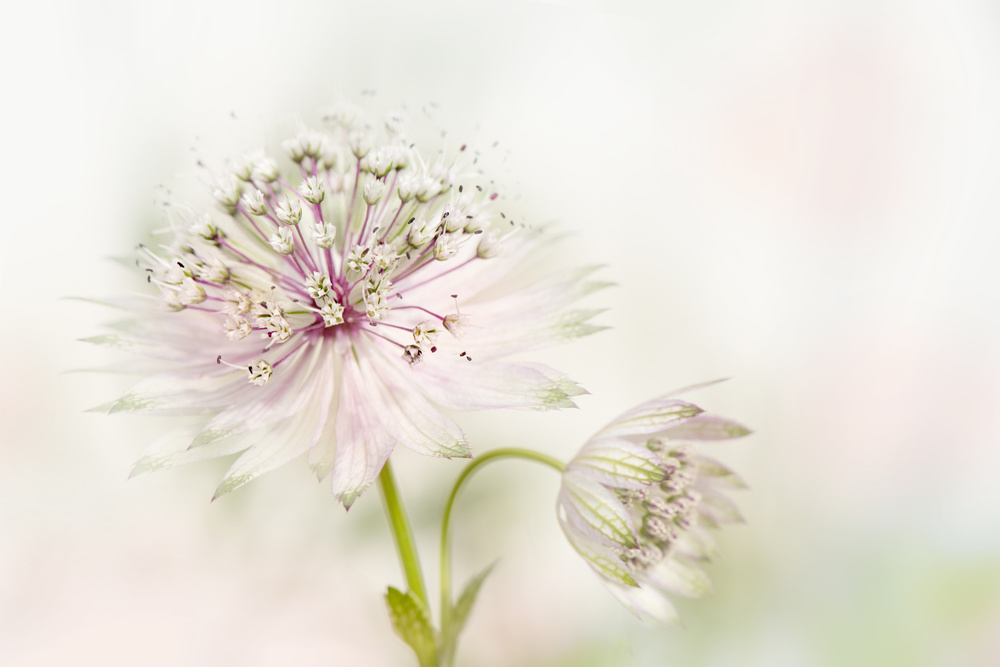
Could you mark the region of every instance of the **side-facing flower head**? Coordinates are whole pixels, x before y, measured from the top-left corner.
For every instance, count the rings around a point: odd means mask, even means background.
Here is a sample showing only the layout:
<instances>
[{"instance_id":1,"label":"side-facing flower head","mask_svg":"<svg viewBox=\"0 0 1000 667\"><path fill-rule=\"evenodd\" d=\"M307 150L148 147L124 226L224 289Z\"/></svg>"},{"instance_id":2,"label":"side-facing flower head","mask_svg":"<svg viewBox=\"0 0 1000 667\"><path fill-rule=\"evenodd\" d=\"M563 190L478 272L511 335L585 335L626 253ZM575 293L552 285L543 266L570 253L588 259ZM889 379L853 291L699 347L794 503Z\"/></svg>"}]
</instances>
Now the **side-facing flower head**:
<instances>
[{"instance_id":1,"label":"side-facing flower head","mask_svg":"<svg viewBox=\"0 0 1000 667\"><path fill-rule=\"evenodd\" d=\"M603 578L611 592L637 615L666 623L677 621L677 614L666 594L699 597L711 591L709 578L697 564L716 555L716 546L708 529L743 520L734 503L721 490L727 488L745 488L741 479L720 462L696 452L690 441L731 439L747 435L750 431L738 423L705 413L696 405L667 396L638 406L617 418L588 441L564 471L557 507L560 524L571 544Z\"/></svg>"},{"instance_id":2,"label":"side-facing flower head","mask_svg":"<svg viewBox=\"0 0 1000 667\"><path fill-rule=\"evenodd\" d=\"M348 507L375 479L397 443L425 454L446 457L470 456L464 433L436 407L456 409L515 408L544 410L571 406L582 390L555 369L504 357L599 330L587 322L597 311L572 309L572 302L603 285L588 279L591 268L551 274L527 285L518 273L542 244L541 234L505 220L492 181L442 157L427 162L396 132L381 136L350 115L336 114L326 131L306 131L285 144L288 160L283 164L260 153L240 162L232 173L215 178L215 213L171 205L171 238L156 248L141 246L139 264L159 298L145 297L140 316L120 325L117 333L91 340L144 353L153 360L154 372L110 406L110 410L201 416L194 426L177 429L153 444L136 466L132 474L192 461L243 452L227 473L216 495L230 491L271 469L305 453L318 478L330 477L334 493ZM480 234L503 242L501 251L479 252Z\"/></svg>"}]
</instances>

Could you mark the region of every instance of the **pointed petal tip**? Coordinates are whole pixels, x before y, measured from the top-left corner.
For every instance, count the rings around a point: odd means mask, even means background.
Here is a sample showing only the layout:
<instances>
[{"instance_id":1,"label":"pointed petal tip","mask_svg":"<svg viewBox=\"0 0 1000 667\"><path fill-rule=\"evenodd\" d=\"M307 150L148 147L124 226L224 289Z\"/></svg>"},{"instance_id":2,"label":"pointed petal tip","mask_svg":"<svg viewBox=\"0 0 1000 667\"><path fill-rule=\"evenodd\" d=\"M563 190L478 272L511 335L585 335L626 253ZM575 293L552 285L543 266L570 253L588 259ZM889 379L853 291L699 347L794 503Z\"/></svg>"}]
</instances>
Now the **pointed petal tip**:
<instances>
[{"instance_id":1,"label":"pointed petal tip","mask_svg":"<svg viewBox=\"0 0 1000 667\"><path fill-rule=\"evenodd\" d=\"M243 476L238 476L236 477L228 477L224 479L216 489L212 500L214 500L228 494L244 485L253 479L253 477Z\"/></svg>"},{"instance_id":2,"label":"pointed petal tip","mask_svg":"<svg viewBox=\"0 0 1000 667\"><path fill-rule=\"evenodd\" d=\"M141 475L149 472L153 470L153 468L147 464L140 460L140 461L133 465L132 469L129 472L127 479L130 480Z\"/></svg>"},{"instance_id":3,"label":"pointed petal tip","mask_svg":"<svg viewBox=\"0 0 1000 667\"><path fill-rule=\"evenodd\" d=\"M344 506L345 511L349 511L353 505L361 495L361 491L356 490L352 491L345 491L335 495L336 499Z\"/></svg>"}]
</instances>

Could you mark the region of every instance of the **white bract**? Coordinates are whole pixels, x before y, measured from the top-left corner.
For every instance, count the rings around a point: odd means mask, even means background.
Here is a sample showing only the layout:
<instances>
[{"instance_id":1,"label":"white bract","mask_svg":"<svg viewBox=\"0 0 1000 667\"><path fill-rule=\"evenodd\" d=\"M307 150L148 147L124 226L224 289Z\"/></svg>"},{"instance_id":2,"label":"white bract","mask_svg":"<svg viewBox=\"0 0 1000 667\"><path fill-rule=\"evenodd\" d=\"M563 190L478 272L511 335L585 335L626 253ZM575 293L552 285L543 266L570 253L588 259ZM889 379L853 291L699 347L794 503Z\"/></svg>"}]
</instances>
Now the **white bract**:
<instances>
[{"instance_id":1,"label":"white bract","mask_svg":"<svg viewBox=\"0 0 1000 667\"><path fill-rule=\"evenodd\" d=\"M697 453L687 441L732 439L748 434L750 430L732 421L707 414L693 404L667 397L646 403L624 414L594 436L568 465L564 474L557 507L561 527L573 546L603 578L611 592L637 615L666 623L676 622L677 614L666 594L700 597L711 591L709 578L697 564L716 555L715 543L707 529L743 520L734 503L720 489L745 487L741 479L720 462Z\"/></svg>"},{"instance_id":2,"label":"white bract","mask_svg":"<svg viewBox=\"0 0 1000 667\"><path fill-rule=\"evenodd\" d=\"M463 431L437 409L517 408L542 410L572 406L581 389L559 372L541 364L506 360L507 356L598 331L588 320L598 311L573 309L573 302L603 285L588 279L592 269L566 271L526 281L522 270L544 235L511 225L502 215L490 179L468 172L462 164L423 160L401 135L378 136L353 119L346 125L335 122L326 132L306 131L284 145L292 162L279 163L259 153L240 161L235 174L218 177L212 194L221 207L212 214L171 205L173 237L155 249L143 248L140 265L161 297L120 332L92 340L148 353L159 370L131 388L110 410L201 416L195 425L177 429L155 443L136 465L134 473L240 452L216 493L229 492L271 469L303 454L319 478L329 477L335 495L348 507L376 478L396 443L433 456L464 457L471 455ZM475 234L505 241L484 253ZM445 212L462 217L467 226L446 223Z\"/></svg>"}]
</instances>

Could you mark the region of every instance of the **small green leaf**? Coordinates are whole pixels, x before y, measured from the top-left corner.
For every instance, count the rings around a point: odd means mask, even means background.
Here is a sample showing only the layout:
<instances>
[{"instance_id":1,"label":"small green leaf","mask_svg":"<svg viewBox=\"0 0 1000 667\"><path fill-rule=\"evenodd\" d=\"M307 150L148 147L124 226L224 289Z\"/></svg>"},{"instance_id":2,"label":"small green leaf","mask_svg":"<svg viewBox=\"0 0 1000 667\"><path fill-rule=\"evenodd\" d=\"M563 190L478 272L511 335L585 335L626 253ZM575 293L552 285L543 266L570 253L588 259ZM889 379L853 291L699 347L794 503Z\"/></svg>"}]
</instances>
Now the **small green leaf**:
<instances>
[{"instance_id":1,"label":"small green leaf","mask_svg":"<svg viewBox=\"0 0 1000 667\"><path fill-rule=\"evenodd\" d=\"M450 618L443 629L445 634L442 638L442 657L445 664L450 664L455 654L458 640L484 581L494 568L495 562L470 580L458 600L452 608Z\"/></svg>"},{"instance_id":2,"label":"small green leaf","mask_svg":"<svg viewBox=\"0 0 1000 667\"><path fill-rule=\"evenodd\" d=\"M494 563L470 580L455 605L452 617L452 625L451 632L457 637L461 632L477 597L480 589L485 579L492 571L496 563Z\"/></svg>"},{"instance_id":3,"label":"small green leaf","mask_svg":"<svg viewBox=\"0 0 1000 667\"><path fill-rule=\"evenodd\" d=\"M421 667L437 667L435 633L425 604L411 592L404 593L393 587L389 587L385 596L393 628L403 641L414 650Z\"/></svg>"}]
</instances>

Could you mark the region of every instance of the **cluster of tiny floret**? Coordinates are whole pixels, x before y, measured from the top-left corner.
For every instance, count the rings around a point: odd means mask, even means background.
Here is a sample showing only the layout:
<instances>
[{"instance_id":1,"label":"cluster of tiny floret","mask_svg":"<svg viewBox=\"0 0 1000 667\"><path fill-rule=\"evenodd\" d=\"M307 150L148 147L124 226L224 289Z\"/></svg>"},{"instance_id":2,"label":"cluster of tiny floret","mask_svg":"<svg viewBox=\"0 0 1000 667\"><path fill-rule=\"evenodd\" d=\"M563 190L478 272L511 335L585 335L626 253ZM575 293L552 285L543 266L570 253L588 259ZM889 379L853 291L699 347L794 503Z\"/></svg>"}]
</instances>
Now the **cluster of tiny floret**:
<instances>
[{"instance_id":1,"label":"cluster of tiny floret","mask_svg":"<svg viewBox=\"0 0 1000 667\"><path fill-rule=\"evenodd\" d=\"M222 332L234 343L257 333L266 341L263 353L277 345L300 345L346 326L382 339L400 350L402 358L412 365L437 349L435 343L442 330L457 337L465 321L454 298L453 311L438 313L406 300L407 291L434 281L444 273L433 265L450 261L462 264L496 257L509 227L501 226L493 211L496 193L477 185L468 188L458 184L457 166L439 160L429 164L393 133L382 145L348 113L331 115L332 132L304 131L282 144L296 177L287 177L275 160L260 153L246 157L213 184L213 197L229 218L218 220L205 213L184 212L174 242L160 253L141 247L149 282L159 287L165 306L174 311L193 309L218 313ZM261 358L250 358L242 347L233 362L220 356L217 362L247 370L250 383L264 385L280 360L272 364Z\"/></svg>"},{"instance_id":2,"label":"cluster of tiny floret","mask_svg":"<svg viewBox=\"0 0 1000 667\"><path fill-rule=\"evenodd\" d=\"M636 489L616 488L617 496L629 510L637 530L638 544L634 547L623 549L619 556L635 575L659 563L669 554L672 544L678 540L683 532L692 529L698 522L697 508L701 500L701 493L691 487L696 479L696 469L693 450L689 445L670 441L664 438L653 438L647 441L646 446L660 457L666 477L659 484Z\"/></svg>"}]
</instances>

